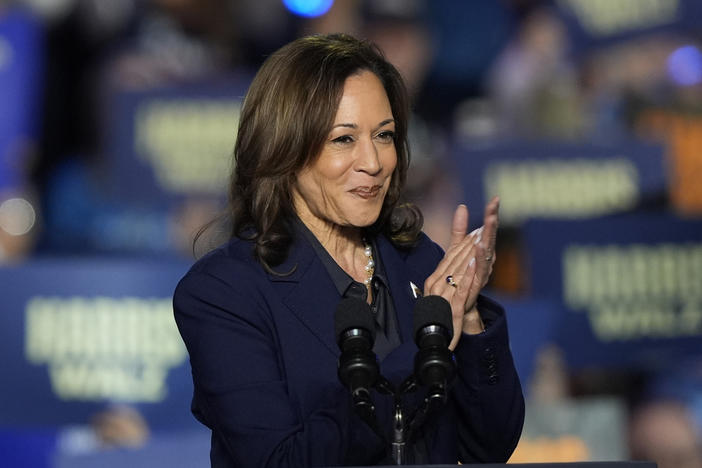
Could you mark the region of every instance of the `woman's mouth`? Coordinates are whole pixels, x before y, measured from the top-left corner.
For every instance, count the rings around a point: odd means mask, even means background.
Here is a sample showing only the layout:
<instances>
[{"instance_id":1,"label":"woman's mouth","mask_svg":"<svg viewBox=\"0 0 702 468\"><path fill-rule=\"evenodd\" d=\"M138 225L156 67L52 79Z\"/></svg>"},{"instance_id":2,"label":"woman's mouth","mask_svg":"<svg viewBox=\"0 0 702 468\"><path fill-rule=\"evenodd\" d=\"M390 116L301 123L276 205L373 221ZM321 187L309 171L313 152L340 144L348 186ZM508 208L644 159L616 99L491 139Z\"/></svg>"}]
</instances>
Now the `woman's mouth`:
<instances>
[{"instance_id":1,"label":"woman's mouth","mask_svg":"<svg viewBox=\"0 0 702 468\"><path fill-rule=\"evenodd\" d=\"M380 193L382 186L380 185L375 185L373 186L363 186L354 188L349 192L359 197L365 199L371 199L375 197Z\"/></svg>"}]
</instances>

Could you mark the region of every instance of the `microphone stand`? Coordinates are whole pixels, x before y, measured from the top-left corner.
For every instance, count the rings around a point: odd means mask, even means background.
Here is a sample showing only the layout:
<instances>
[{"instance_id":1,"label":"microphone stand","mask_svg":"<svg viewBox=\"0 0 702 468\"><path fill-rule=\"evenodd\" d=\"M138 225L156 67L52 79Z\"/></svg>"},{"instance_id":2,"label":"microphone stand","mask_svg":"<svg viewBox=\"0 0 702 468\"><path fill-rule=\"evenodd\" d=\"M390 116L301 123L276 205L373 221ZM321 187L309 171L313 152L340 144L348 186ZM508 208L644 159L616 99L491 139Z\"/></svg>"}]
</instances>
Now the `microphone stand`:
<instances>
[{"instance_id":1,"label":"microphone stand","mask_svg":"<svg viewBox=\"0 0 702 468\"><path fill-rule=\"evenodd\" d=\"M394 399L394 412L393 435L393 440L391 444L391 456L394 464L401 465L407 462L405 450L407 443L411 438L411 434L406 429L411 428L413 417L409 419L411 420L409 425L404 417L401 397L406 394L416 391L417 385L414 376L410 376L403 381L398 391L393 393Z\"/></svg>"},{"instance_id":2,"label":"microphone stand","mask_svg":"<svg viewBox=\"0 0 702 468\"><path fill-rule=\"evenodd\" d=\"M431 419L446 402L447 399L446 390L442 385L441 389L430 390L429 394L424 399L421 407L415 412L410 421L407 433L407 440L411 440L415 437L416 433L426 422L426 421Z\"/></svg>"},{"instance_id":3,"label":"microphone stand","mask_svg":"<svg viewBox=\"0 0 702 468\"><path fill-rule=\"evenodd\" d=\"M401 401L399 395L395 395L393 434L393 439L391 443L391 457L395 465L403 465L406 461L405 451L407 438L406 435L406 425L403 414Z\"/></svg>"},{"instance_id":4,"label":"microphone stand","mask_svg":"<svg viewBox=\"0 0 702 468\"><path fill-rule=\"evenodd\" d=\"M401 397L405 394L415 392L418 388L416 380L414 376L409 376L401 385L399 391L393 393L394 399L394 413L393 436L391 444L391 456L395 465L402 465L406 464L407 460L406 450L408 442L412 441L416 435L417 431L425 424L427 420L431 419L446 402L448 397L446 384L435 385L429 388L421 406L407 420L404 415L402 401Z\"/></svg>"},{"instance_id":5,"label":"microphone stand","mask_svg":"<svg viewBox=\"0 0 702 468\"><path fill-rule=\"evenodd\" d=\"M375 405L374 405L369 391L365 388L361 388L352 393L352 398L353 406L361 419L384 441L386 440L385 434L382 431L378 423L375 410Z\"/></svg>"},{"instance_id":6,"label":"microphone stand","mask_svg":"<svg viewBox=\"0 0 702 468\"><path fill-rule=\"evenodd\" d=\"M413 375L404 380L398 389L395 389L392 383L382 376L379 377L374 387L379 393L393 396L393 415L392 438L390 442L390 456L394 465L403 465L407 463L407 455L406 450L409 442L413 440L419 430L447 401L448 383L433 385L429 388L421 406L412 413L410 417L406 419L402 399L403 395L417 391L418 385L415 376ZM370 391L365 388L360 388L351 394L354 408L361 418L384 443L388 442L386 434L381 430L376 415L375 408Z\"/></svg>"},{"instance_id":7,"label":"microphone stand","mask_svg":"<svg viewBox=\"0 0 702 468\"><path fill-rule=\"evenodd\" d=\"M406 378L398 392L389 380L380 376L374 388L380 393L393 396L393 403L394 414L392 439L390 443L390 456L394 465L402 465L406 463L406 456L405 452L407 440L409 440L407 430L411 426L406 423L403 410L402 397L406 392L416 390L416 384L413 377ZM354 408L364 422L387 444L387 438L380 428L378 422L370 393L367 389L361 388L351 394Z\"/></svg>"}]
</instances>

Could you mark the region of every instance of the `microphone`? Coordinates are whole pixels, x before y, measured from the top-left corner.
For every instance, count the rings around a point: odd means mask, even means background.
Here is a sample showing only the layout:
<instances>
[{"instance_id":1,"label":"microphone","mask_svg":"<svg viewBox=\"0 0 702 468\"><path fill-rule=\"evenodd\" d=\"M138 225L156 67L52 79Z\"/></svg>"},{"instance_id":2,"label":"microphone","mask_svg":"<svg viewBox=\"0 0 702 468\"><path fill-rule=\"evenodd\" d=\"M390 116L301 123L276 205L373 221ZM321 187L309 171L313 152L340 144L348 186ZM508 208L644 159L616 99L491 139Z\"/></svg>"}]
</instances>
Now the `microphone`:
<instances>
[{"instance_id":1,"label":"microphone","mask_svg":"<svg viewBox=\"0 0 702 468\"><path fill-rule=\"evenodd\" d=\"M372 350L375 337L375 325L369 305L365 301L355 298L345 298L338 304L335 314L335 333L341 353L338 363L338 376L341 382L351 392L355 405L372 404L370 397L370 391L377 384L380 374L376 357Z\"/></svg>"},{"instance_id":2,"label":"microphone","mask_svg":"<svg viewBox=\"0 0 702 468\"><path fill-rule=\"evenodd\" d=\"M380 377L379 365L372 349L375 338L375 324L370 307L365 301L355 298L344 298L337 306L335 314L335 334L341 353L338 362L338 376L342 384L349 389L355 410L360 417L375 433L381 440L386 441L385 435L379 426L371 394L371 389L385 380Z\"/></svg>"},{"instance_id":3,"label":"microphone","mask_svg":"<svg viewBox=\"0 0 702 468\"><path fill-rule=\"evenodd\" d=\"M455 363L451 352L448 347L453 335L452 317L450 305L442 296L431 295L421 298L416 302L414 310L414 338L419 350L415 356L414 369L415 377L420 384L428 388L427 400L431 403L445 403L447 396L447 388L455 374Z\"/></svg>"}]
</instances>

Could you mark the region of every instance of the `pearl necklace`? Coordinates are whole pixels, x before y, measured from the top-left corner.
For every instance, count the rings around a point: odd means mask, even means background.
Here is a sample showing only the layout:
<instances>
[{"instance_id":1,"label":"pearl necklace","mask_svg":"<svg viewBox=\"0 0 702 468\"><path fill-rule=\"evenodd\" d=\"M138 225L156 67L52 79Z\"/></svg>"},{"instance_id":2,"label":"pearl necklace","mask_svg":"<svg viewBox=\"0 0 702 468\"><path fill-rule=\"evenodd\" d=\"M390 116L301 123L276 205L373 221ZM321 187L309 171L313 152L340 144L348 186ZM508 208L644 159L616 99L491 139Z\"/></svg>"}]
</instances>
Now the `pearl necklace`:
<instances>
[{"instance_id":1,"label":"pearl necklace","mask_svg":"<svg viewBox=\"0 0 702 468\"><path fill-rule=\"evenodd\" d=\"M373 277L374 273L374 267L375 265L373 257L371 245L364 240L364 253L368 260L365 269L367 276L363 283L370 289L371 281Z\"/></svg>"}]
</instances>

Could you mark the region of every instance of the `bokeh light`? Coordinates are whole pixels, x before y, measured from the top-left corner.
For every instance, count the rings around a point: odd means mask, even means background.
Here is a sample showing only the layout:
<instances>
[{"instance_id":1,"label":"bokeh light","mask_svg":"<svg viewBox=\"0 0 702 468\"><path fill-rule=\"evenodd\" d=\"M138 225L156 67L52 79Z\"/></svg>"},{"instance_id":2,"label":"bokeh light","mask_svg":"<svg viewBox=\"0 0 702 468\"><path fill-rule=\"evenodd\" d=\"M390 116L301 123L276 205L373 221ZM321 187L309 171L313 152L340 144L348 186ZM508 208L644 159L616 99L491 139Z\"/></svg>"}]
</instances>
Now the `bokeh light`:
<instances>
[{"instance_id":1,"label":"bokeh light","mask_svg":"<svg viewBox=\"0 0 702 468\"><path fill-rule=\"evenodd\" d=\"M24 199L20 198L14 198L3 201L0 205L0 229L13 236L19 236L28 233L34 225L36 220L36 213L31 203Z\"/></svg>"},{"instance_id":2,"label":"bokeh light","mask_svg":"<svg viewBox=\"0 0 702 468\"><path fill-rule=\"evenodd\" d=\"M283 0L284 3L287 9L296 15L308 17L316 17L325 14L331 7L333 3L333 0Z\"/></svg>"},{"instance_id":3,"label":"bokeh light","mask_svg":"<svg viewBox=\"0 0 702 468\"><path fill-rule=\"evenodd\" d=\"M702 53L695 45L687 45L677 49L669 55L667 65L667 69L670 79L677 84L685 86L689 86L698 84L702 82Z\"/></svg>"}]
</instances>

